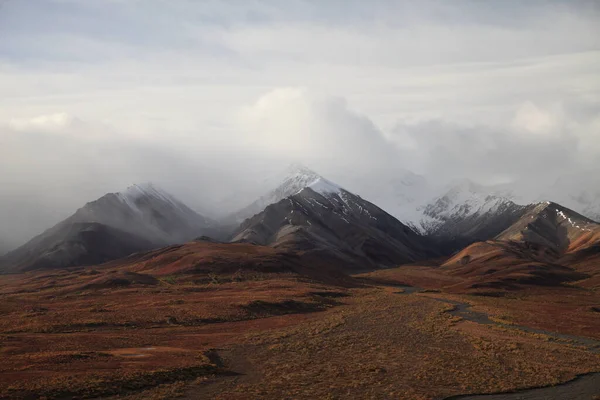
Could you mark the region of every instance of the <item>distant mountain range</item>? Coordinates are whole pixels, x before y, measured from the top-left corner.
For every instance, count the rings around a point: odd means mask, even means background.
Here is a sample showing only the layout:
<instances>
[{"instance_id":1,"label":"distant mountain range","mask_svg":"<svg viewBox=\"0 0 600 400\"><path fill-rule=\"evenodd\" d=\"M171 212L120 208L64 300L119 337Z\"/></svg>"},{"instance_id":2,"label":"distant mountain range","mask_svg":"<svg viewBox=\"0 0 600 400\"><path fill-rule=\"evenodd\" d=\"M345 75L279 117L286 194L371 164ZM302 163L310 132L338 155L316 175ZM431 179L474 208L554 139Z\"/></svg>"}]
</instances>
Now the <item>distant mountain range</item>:
<instances>
[{"instance_id":1,"label":"distant mountain range","mask_svg":"<svg viewBox=\"0 0 600 400\"><path fill-rule=\"evenodd\" d=\"M347 271L353 271L398 265L462 251L482 250L480 246L507 249L505 243L523 243L553 253L554 260L567 255L586 261L596 245L597 223L557 203L547 202L516 204L522 200L509 186L482 186L465 179L441 191L432 187L425 178L406 171L391 179L375 180L369 183L372 194L379 185L381 191L370 199L378 198L381 204L369 201L301 165L292 165L278 181L271 181L265 193L244 207L216 221L199 214L170 194L152 184L134 185L121 192L107 194L85 205L68 218L0 258L0 271L19 272L43 268L58 268L96 264L144 251L189 241L201 236L214 238L220 241L247 242L305 254L329 261ZM559 180L551 191L561 191L564 200L581 205L590 217L599 209L600 193L594 189L582 193L565 189L572 183ZM587 242L586 253L576 257L574 243ZM511 251L524 252L516 244Z\"/></svg>"},{"instance_id":2,"label":"distant mountain range","mask_svg":"<svg viewBox=\"0 0 600 400\"><path fill-rule=\"evenodd\" d=\"M483 185L464 179L448 185L438 186L431 183L424 177L402 169L392 178L381 178L376 176L369 179L364 177L360 178L361 184L352 185L361 196L368 193L365 197L422 234L429 235L438 233L455 234L457 230L451 226L463 220L472 220L474 216L493 215L495 209L512 208L516 205L526 205L546 201L553 201L571 209L595 221L600 221L600 171L592 171L559 178L553 184L539 190L535 193L522 182L493 185Z\"/></svg>"}]
</instances>

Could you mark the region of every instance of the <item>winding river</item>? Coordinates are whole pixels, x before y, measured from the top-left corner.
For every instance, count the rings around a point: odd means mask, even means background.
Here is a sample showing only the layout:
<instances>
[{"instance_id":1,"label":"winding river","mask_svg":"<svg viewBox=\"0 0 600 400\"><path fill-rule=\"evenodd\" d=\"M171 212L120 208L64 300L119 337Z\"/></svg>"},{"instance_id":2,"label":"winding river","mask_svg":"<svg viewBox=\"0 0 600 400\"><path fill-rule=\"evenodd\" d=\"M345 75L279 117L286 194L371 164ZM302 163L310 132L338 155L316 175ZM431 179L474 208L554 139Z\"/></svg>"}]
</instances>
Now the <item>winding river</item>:
<instances>
[{"instance_id":1,"label":"winding river","mask_svg":"<svg viewBox=\"0 0 600 400\"><path fill-rule=\"evenodd\" d=\"M594 400L596 395L600 397L600 372L583 375L563 384L553 386L523 390L510 393L487 394L481 395L461 395L449 397L444 400L575 400ZM600 354L600 340L564 334L518 325L510 325L491 320L488 314L481 312L473 311L470 304L453 300L431 297L428 298L455 306L449 313L469 321L486 325L496 325L504 328L545 335L557 341L582 347L591 352ZM393 286L404 291L396 293L408 295L420 292L421 288L400 285Z\"/></svg>"}]
</instances>

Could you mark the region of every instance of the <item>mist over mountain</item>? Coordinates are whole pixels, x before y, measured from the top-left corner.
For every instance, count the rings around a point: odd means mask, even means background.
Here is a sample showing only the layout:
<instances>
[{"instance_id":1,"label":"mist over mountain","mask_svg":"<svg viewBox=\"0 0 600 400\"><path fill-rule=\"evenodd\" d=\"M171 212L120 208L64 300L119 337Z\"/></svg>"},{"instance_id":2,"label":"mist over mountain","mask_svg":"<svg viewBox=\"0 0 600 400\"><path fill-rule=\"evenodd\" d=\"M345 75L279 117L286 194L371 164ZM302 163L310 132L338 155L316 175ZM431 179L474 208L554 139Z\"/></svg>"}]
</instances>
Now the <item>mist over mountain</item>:
<instances>
[{"instance_id":1,"label":"mist over mountain","mask_svg":"<svg viewBox=\"0 0 600 400\"><path fill-rule=\"evenodd\" d=\"M367 268L375 268L424 259L438 254L427 240L375 205L348 191L334 183L305 168L295 168L290 176L274 191L259 200L264 210L243 222L232 236L232 241L243 241L282 248L300 250L330 260L333 265L338 264L347 270L359 270ZM270 201L269 205L264 206L264 201Z\"/></svg>"},{"instance_id":2,"label":"mist over mountain","mask_svg":"<svg viewBox=\"0 0 600 400\"><path fill-rule=\"evenodd\" d=\"M38 234L30 240L0 258L0 268L5 272L13 272L44 268L57 268L98 264L136 252L188 241L200 236L209 234L218 236L220 232L214 222L192 210L182 202L167 192L150 183L132 185L122 192L106 194L98 199L86 204L69 217L52 227Z\"/></svg>"},{"instance_id":3,"label":"mist over mountain","mask_svg":"<svg viewBox=\"0 0 600 400\"><path fill-rule=\"evenodd\" d=\"M536 195L522 180L511 183L485 185L466 179L441 184L437 180L402 169L339 170L331 167L336 181L378 206L421 234L442 234L456 236L456 232L465 230L465 224L478 225L477 220L485 221L488 217L500 218L497 210L510 210L538 201L556 201L593 220L600 220L600 193L596 190L599 173L593 170L556 179L543 188L538 181L533 184ZM264 160L240 171L236 181L226 181L230 185L223 196L212 192L213 200L199 201L190 192L201 192L210 199L210 194L203 185L192 185L181 191L188 205L182 206L180 201L161 189L157 190L150 185L134 185L121 194L108 195L77 212L71 219L86 222L107 219L112 221L109 225L127 229L127 219L120 219L119 214L100 216L102 205L114 202L127 206L127 198L134 206L136 197L146 190L159 198L165 199L183 214L179 222L168 222L181 225L182 229L191 224L215 228L200 233L212 232L219 235L223 232L216 232L224 226L231 230L246 219L262 211L265 207L297 192L320 175L307 166L297 162L287 164L281 160L270 163ZM58 204L58 193L54 193L54 199L47 204L43 193L38 197L32 193L20 205L13 200L0 210L5 221L0 230L0 252L14 249L42 231L51 227L63 212L57 211L69 206L78 196L68 196L64 188L61 196L69 197L68 201ZM148 227L142 236L155 241L165 234L156 232L157 227ZM31 211L22 213L8 212L20 209ZM78 208L81 204L73 204L71 210ZM142 219L148 221L153 217L146 215ZM199 174L197 178L201 181L206 178ZM190 235L187 234L175 239L179 240ZM63 218L70 214L65 210Z\"/></svg>"}]
</instances>

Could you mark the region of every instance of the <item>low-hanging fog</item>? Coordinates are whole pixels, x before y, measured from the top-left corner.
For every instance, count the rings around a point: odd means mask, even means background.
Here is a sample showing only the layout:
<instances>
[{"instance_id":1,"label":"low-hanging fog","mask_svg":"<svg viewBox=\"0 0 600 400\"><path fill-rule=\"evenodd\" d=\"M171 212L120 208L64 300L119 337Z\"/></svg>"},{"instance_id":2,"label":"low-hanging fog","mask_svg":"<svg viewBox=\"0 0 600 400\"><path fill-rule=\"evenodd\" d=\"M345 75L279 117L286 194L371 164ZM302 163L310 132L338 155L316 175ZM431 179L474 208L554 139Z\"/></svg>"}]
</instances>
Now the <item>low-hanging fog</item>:
<instances>
[{"instance_id":1,"label":"low-hanging fog","mask_svg":"<svg viewBox=\"0 0 600 400\"><path fill-rule=\"evenodd\" d=\"M368 198L378 187L409 170L421 175L436 186L467 178L483 184L511 183L532 195L560 177L597 170L600 158L600 5L591 1L413 2L383 1L241 1L237 2L33 0L26 2L8 0L0 3L0 253L21 243L64 218L86 202L134 183L151 181L178 196L194 209L214 217L249 203L264 190L271 176L297 161Z\"/></svg>"}]
</instances>

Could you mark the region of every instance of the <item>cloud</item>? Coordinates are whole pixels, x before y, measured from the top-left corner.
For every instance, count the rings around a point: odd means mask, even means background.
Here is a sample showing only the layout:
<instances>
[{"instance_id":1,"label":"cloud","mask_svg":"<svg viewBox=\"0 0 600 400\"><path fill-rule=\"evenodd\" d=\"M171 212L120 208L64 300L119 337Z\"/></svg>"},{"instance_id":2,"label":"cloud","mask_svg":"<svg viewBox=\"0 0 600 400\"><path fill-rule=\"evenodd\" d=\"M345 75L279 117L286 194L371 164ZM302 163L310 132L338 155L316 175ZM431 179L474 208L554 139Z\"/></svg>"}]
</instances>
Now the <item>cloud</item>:
<instances>
[{"instance_id":1,"label":"cloud","mask_svg":"<svg viewBox=\"0 0 600 400\"><path fill-rule=\"evenodd\" d=\"M262 95L254 104L243 108L239 115L240 127L244 127L250 143L258 149L314 165L332 167L353 165L356 169L373 167L380 164L392 162L396 153L377 126L367 117L349 108L345 99L327 95L301 88L279 88Z\"/></svg>"},{"instance_id":2,"label":"cloud","mask_svg":"<svg viewBox=\"0 0 600 400\"><path fill-rule=\"evenodd\" d=\"M265 176L293 161L301 161L343 184L350 174L361 179L388 179L406 167L440 182L466 177L485 182L525 179L530 182L600 164L600 80L599 9L588 2L438 2L357 1L213 2L34 0L5 2L0 15L0 69L0 210L5 232L18 232L19 240L49 226L85 202L138 181L155 181L196 207L214 208L222 212L258 195Z\"/></svg>"},{"instance_id":3,"label":"cloud","mask_svg":"<svg viewBox=\"0 0 600 400\"><path fill-rule=\"evenodd\" d=\"M559 109L552 112L541 109L531 102L527 102L520 106L512 122L512 127L516 130L538 135L545 136L555 134L559 134L559 130L561 127L561 114Z\"/></svg>"},{"instance_id":4,"label":"cloud","mask_svg":"<svg viewBox=\"0 0 600 400\"><path fill-rule=\"evenodd\" d=\"M42 115L31 118L17 118L9 120L8 123L9 127L17 131L29 131L33 130L45 132L59 132L63 131L73 123L73 119L69 114L62 112L64 113L58 113L46 115Z\"/></svg>"},{"instance_id":5,"label":"cloud","mask_svg":"<svg viewBox=\"0 0 600 400\"><path fill-rule=\"evenodd\" d=\"M529 101L517 108L514 116L503 126L454 124L440 120L432 120L409 124L399 122L392 131L391 138L399 143L403 144L403 153L410 167L425 174L432 179L443 182L465 177L492 184L502 181L516 181L525 182L535 188L541 187L567 171L573 171L597 168L598 152L600 136L589 134L597 123L597 117L583 118L575 118L564 111L560 105L553 105L548 110Z\"/></svg>"}]
</instances>

